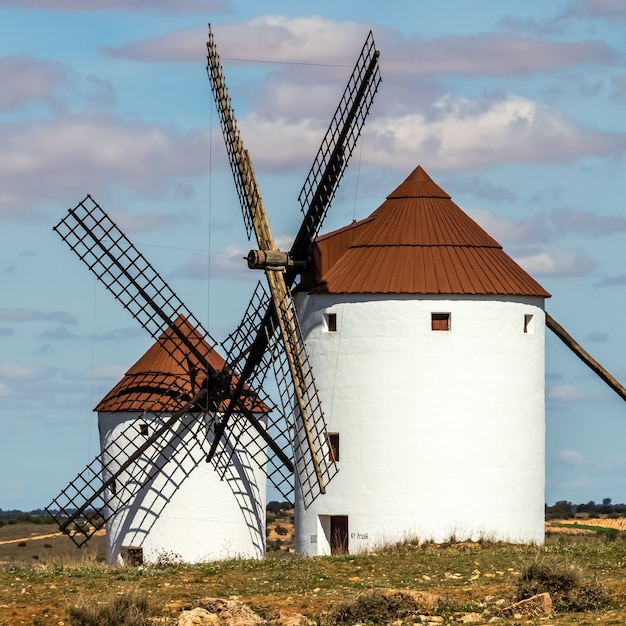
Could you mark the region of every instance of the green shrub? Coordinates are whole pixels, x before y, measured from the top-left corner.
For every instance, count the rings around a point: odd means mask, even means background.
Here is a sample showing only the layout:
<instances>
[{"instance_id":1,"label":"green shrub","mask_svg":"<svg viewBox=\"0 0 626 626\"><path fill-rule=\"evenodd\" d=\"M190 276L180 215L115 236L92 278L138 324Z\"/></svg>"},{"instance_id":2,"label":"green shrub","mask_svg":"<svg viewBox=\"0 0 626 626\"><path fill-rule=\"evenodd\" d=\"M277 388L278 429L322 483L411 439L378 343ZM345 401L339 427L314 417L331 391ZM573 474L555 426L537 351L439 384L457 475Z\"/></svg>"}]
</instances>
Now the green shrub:
<instances>
[{"instance_id":1,"label":"green shrub","mask_svg":"<svg viewBox=\"0 0 626 626\"><path fill-rule=\"evenodd\" d=\"M100 603L94 599L83 598L78 604L70 608L69 617L71 626L148 626L152 624L148 602L145 596L134 593L129 593L114 598L110 602Z\"/></svg>"},{"instance_id":2,"label":"green shrub","mask_svg":"<svg viewBox=\"0 0 626 626\"><path fill-rule=\"evenodd\" d=\"M400 590L375 589L362 592L354 598L346 600L335 607L328 613L322 621L327 626L333 626L357 624L384 624L391 623L421 612L424 607L411 593ZM430 609L436 612L445 608L446 602L443 598L438 598Z\"/></svg>"},{"instance_id":3,"label":"green shrub","mask_svg":"<svg viewBox=\"0 0 626 626\"><path fill-rule=\"evenodd\" d=\"M279 535L283 536L288 534L288 529L283 526L279 524L275 526L275 532Z\"/></svg>"},{"instance_id":4,"label":"green shrub","mask_svg":"<svg viewBox=\"0 0 626 626\"><path fill-rule=\"evenodd\" d=\"M610 604L610 599L598 581L583 580L580 569L557 562L543 561L533 563L521 573L517 588L517 600L523 600L538 594L546 592L550 594L555 610L580 612L605 608Z\"/></svg>"}]
</instances>

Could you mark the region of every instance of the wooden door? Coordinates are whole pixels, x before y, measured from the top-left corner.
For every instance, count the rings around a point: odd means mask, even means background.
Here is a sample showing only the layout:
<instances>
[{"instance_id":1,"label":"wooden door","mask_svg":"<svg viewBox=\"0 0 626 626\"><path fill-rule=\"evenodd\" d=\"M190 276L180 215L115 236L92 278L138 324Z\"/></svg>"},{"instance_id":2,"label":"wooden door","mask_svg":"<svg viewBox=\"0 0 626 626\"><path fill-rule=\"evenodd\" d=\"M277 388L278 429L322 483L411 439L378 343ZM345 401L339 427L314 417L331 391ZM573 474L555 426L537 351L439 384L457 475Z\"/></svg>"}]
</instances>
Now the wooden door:
<instances>
[{"instance_id":1,"label":"wooden door","mask_svg":"<svg viewBox=\"0 0 626 626\"><path fill-rule=\"evenodd\" d=\"M330 542L331 554L344 554L348 553L348 516L330 516Z\"/></svg>"}]
</instances>

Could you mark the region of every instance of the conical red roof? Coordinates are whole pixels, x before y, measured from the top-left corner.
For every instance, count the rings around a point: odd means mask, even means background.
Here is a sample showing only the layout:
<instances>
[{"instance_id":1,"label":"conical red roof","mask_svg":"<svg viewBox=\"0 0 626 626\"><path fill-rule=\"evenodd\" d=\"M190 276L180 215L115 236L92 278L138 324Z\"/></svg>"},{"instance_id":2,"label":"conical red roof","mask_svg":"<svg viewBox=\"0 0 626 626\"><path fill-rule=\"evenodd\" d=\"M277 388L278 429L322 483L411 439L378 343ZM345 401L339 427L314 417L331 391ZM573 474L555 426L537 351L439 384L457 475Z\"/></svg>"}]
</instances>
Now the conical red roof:
<instances>
[{"instance_id":1,"label":"conical red roof","mask_svg":"<svg viewBox=\"0 0 626 626\"><path fill-rule=\"evenodd\" d=\"M178 333L182 333L204 358L214 370L221 371L225 366L225 360L184 317L179 317L175 322L178 332L168 328L103 399L99 403L94 410L100 412L134 412L138 411L161 412L172 412L182 407L201 389L206 377L197 357L182 341ZM269 408L253 393L246 387L244 391L246 408L258 412L268 412ZM232 386L238 381L234 376Z\"/></svg>"},{"instance_id":2,"label":"conical red roof","mask_svg":"<svg viewBox=\"0 0 626 626\"><path fill-rule=\"evenodd\" d=\"M318 238L314 248L313 286L306 284L312 293L361 293L519 295L550 297L549 293L502 250L502 246L461 210L419 165L370 217Z\"/></svg>"}]
</instances>

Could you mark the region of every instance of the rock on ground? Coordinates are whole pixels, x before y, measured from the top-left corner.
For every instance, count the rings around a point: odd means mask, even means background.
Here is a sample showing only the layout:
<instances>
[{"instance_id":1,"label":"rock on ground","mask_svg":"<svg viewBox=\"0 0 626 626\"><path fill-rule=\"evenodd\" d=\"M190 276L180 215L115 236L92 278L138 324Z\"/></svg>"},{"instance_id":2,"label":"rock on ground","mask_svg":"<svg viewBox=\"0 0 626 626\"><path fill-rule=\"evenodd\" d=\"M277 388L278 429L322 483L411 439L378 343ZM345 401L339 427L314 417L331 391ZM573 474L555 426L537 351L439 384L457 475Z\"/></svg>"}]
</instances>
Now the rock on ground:
<instances>
[{"instance_id":1,"label":"rock on ground","mask_svg":"<svg viewBox=\"0 0 626 626\"><path fill-rule=\"evenodd\" d=\"M502 609L502 613L508 617L523 617L552 614L553 610L552 600L549 593L545 592L521 601Z\"/></svg>"},{"instance_id":2,"label":"rock on ground","mask_svg":"<svg viewBox=\"0 0 626 626\"><path fill-rule=\"evenodd\" d=\"M183 611L179 617L178 626L255 626L266 623L261 617L244 604L235 600L226 600L219 598L205 598L196 602L196 607L189 611Z\"/></svg>"}]
</instances>

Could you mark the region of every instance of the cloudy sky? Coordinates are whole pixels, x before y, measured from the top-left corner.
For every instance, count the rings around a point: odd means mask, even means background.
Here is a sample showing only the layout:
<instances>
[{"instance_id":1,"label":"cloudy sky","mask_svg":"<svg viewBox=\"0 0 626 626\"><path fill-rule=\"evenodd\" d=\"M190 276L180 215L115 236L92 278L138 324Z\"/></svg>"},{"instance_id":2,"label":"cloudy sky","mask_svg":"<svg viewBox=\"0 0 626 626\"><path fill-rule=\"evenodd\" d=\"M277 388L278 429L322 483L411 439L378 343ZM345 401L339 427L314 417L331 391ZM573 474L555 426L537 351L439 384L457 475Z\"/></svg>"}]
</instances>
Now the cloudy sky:
<instances>
[{"instance_id":1,"label":"cloudy sky","mask_svg":"<svg viewBox=\"0 0 626 626\"><path fill-rule=\"evenodd\" d=\"M0 508L42 507L99 451L94 405L151 343L148 338L53 233L52 227L89 192L100 203L219 340L235 327L258 277L249 275L241 258L248 247L205 71L206 24L212 22L245 144L251 152L276 239L286 246L299 225L298 194L367 32L372 28L381 56L382 83L364 133L324 228L332 229L369 215L418 163L553 294L546 309L622 382L626 382L626 330L621 315L626 293L626 159L626 4L621 0L431 1L381 0L318 0L311 11L292 1L197 0L0 0ZM626 406L551 335L547 339L547 501L626 500Z\"/></svg>"}]
</instances>

